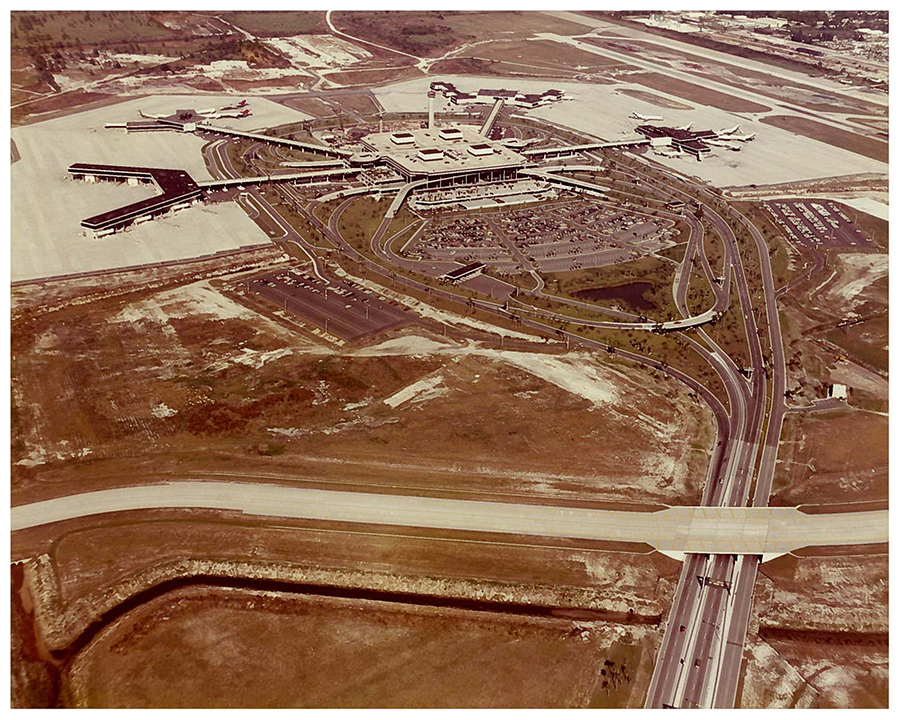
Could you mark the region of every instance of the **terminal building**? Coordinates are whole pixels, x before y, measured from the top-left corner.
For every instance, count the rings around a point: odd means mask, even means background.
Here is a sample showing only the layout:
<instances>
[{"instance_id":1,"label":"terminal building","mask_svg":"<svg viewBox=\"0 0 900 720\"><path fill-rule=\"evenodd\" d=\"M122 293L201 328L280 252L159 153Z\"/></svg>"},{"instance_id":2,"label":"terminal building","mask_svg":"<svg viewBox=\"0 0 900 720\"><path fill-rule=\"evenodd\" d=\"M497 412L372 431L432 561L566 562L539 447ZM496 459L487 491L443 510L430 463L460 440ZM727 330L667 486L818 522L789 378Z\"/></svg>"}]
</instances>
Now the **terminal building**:
<instances>
[{"instance_id":1,"label":"terminal building","mask_svg":"<svg viewBox=\"0 0 900 720\"><path fill-rule=\"evenodd\" d=\"M161 194L82 220L81 226L96 237L103 236L137 223L168 212L190 206L202 199L202 190L187 172L178 170L83 163L75 163L67 169L74 179L90 182L109 181L134 185L145 184L154 184L161 190Z\"/></svg>"},{"instance_id":2,"label":"terminal building","mask_svg":"<svg viewBox=\"0 0 900 720\"><path fill-rule=\"evenodd\" d=\"M651 140L651 144L656 144L661 141L671 145L682 151L693 155L699 160L708 155L712 152L712 148L703 141L718 138L718 132L711 130L691 130L646 124L635 127L635 131Z\"/></svg>"},{"instance_id":3,"label":"terminal building","mask_svg":"<svg viewBox=\"0 0 900 720\"><path fill-rule=\"evenodd\" d=\"M524 93L517 90L497 89L480 89L473 93L460 91L453 83L445 81L435 81L430 84L430 91L439 92L453 105L462 105L492 104L498 100L503 99L507 104L519 107L533 108L554 103L565 99L564 91L556 89L551 89L541 93Z\"/></svg>"},{"instance_id":4,"label":"terminal building","mask_svg":"<svg viewBox=\"0 0 900 720\"><path fill-rule=\"evenodd\" d=\"M426 179L436 179L436 184L462 184L483 181L513 180L528 162L526 157L501 143L488 140L472 126L424 128L401 132L369 134L361 141L370 152L380 157L386 166L397 173L407 182Z\"/></svg>"},{"instance_id":5,"label":"terminal building","mask_svg":"<svg viewBox=\"0 0 900 720\"><path fill-rule=\"evenodd\" d=\"M457 284L473 278L482 274L486 267L485 263L479 262L473 262L473 263L457 268L442 275L438 279L441 281Z\"/></svg>"}]
</instances>

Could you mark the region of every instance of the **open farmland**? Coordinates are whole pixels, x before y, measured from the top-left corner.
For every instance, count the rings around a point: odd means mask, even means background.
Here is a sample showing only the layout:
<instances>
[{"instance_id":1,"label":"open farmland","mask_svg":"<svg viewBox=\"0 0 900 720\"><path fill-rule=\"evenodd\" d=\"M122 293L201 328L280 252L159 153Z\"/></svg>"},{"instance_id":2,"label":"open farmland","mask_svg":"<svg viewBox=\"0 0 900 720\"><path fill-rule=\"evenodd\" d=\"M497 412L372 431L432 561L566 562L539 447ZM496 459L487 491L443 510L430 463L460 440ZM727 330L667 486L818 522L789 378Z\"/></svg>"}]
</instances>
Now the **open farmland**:
<instances>
[{"instance_id":1,"label":"open farmland","mask_svg":"<svg viewBox=\"0 0 900 720\"><path fill-rule=\"evenodd\" d=\"M888 158L888 143L855 133L850 132L806 118L794 116L773 115L761 119L761 122L777 127L871 158L887 164Z\"/></svg>"}]
</instances>

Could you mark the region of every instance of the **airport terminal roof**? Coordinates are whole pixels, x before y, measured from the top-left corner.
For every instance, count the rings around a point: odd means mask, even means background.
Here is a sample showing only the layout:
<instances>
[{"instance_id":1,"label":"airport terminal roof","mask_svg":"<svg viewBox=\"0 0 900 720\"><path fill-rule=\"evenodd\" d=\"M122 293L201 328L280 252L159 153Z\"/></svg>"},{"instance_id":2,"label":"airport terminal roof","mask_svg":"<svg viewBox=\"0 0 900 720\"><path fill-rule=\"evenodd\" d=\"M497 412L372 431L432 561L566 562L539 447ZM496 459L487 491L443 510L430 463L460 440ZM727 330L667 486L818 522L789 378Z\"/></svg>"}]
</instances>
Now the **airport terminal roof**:
<instances>
[{"instance_id":1,"label":"airport terminal roof","mask_svg":"<svg viewBox=\"0 0 900 720\"><path fill-rule=\"evenodd\" d=\"M425 128L408 131L415 139L415 143L405 147L400 147L390 139L398 133L385 132L366 136L363 142L375 152L387 158L390 164L408 175L435 175L523 166L526 160L522 155L498 142L489 141L477 132L474 126L463 126L457 128L462 136L462 140L441 138L440 133L448 128ZM444 156L440 161L420 159L420 152L429 149L443 150ZM469 146L486 146L493 148L492 154L475 156L467 151Z\"/></svg>"}]
</instances>

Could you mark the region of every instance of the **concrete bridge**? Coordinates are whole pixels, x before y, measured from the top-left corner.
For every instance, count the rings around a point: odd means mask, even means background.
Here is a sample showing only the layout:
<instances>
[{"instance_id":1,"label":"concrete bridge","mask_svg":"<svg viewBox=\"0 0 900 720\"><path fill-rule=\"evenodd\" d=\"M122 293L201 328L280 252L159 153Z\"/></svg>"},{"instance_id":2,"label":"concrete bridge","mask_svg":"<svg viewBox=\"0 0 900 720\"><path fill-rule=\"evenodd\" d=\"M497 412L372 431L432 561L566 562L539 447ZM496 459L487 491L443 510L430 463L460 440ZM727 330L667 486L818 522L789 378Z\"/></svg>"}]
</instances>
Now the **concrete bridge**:
<instances>
[{"instance_id":1,"label":"concrete bridge","mask_svg":"<svg viewBox=\"0 0 900 720\"><path fill-rule=\"evenodd\" d=\"M560 537L648 544L669 555L680 558L686 553L747 554L771 557L811 545L854 545L888 542L888 511L808 515L795 508L767 508L673 507L655 512L634 512L337 491L254 483L179 481L151 485L117 488L57 498L12 508L11 529L15 531L69 519L134 510L168 508L201 508L243 512L249 515L442 529L549 537Z\"/></svg>"}]
</instances>

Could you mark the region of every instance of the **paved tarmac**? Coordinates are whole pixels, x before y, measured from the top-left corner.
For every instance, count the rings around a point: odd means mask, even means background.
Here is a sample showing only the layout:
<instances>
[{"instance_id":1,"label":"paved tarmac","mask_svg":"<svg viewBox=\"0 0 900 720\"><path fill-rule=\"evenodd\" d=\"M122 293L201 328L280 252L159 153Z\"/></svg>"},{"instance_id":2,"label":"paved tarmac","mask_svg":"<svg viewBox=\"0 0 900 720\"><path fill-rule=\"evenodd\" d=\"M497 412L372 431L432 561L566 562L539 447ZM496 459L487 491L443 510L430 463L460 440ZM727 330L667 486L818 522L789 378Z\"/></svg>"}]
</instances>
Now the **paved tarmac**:
<instances>
[{"instance_id":1,"label":"paved tarmac","mask_svg":"<svg viewBox=\"0 0 900 720\"><path fill-rule=\"evenodd\" d=\"M745 508L679 507L651 513L632 512L323 490L264 484L186 481L103 490L53 499L12 508L12 531L59 521L105 513L154 508L202 508L237 511L253 515L525 535L646 543L668 553L780 553L805 546L818 545L878 543L888 541L887 511L807 515L794 508Z\"/></svg>"},{"instance_id":2,"label":"paved tarmac","mask_svg":"<svg viewBox=\"0 0 900 720\"><path fill-rule=\"evenodd\" d=\"M387 300L363 289L331 278L324 280L310 273L294 270L285 270L267 273L252 278L248 283L249 291L255 292L330 333L346 341L352 341L373 333L394 328L416 320L415 316L393 305Z\"/></svg>"}]
</instances>

